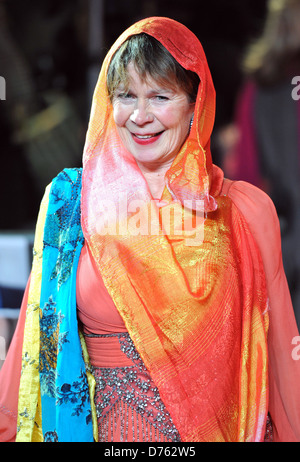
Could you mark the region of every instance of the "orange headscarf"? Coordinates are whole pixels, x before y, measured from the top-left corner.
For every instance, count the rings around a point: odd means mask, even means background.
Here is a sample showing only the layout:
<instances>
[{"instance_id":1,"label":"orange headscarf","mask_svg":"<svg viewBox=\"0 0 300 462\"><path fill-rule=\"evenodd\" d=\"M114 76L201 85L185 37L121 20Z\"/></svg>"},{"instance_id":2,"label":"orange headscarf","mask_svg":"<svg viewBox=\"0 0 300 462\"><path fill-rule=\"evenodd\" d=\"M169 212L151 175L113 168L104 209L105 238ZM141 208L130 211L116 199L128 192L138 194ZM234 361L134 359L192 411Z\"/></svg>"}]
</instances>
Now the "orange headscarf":
<instances>
[{"instance_id":1,"label":"orange headscarf","mask_svg":"<svg viewBox=\"0 0 300 462\"><path fill-rule=\"evenodd\" d=\"M267 302L263 267L258 249L243 217L228 197L220 195L223 179L222 172L212 165L210 150L210 140L215 114L215 91L202 46L194 34L181 24L168 18L157 17L140 21L123 33L109 52L104 62L95 91L83 160L82 219L83 232L104 282L127 327L133 341L160 392L183 441L263 441L268 407L267 360L267 345L266 336L268 323ZM178 236L174 230L168 233L136 232L138 222L151 216L150 224L161 230L165 228L163 209L155 208L147 183L131 154L126 151L118 135L106 87L106 74L112 55L129 36L144 32L158 39L183 67L199 74L200 82L192 130L166 175L166 187L161 198L170 202L169 208L184 210L184 201L190 198L203 201L206 216L199 226L203 228L203 236L197 244L187 245L185 234ZM139 212L135 214L126 209L134 200L139 202Z\"/></svg>"}]
</instances>

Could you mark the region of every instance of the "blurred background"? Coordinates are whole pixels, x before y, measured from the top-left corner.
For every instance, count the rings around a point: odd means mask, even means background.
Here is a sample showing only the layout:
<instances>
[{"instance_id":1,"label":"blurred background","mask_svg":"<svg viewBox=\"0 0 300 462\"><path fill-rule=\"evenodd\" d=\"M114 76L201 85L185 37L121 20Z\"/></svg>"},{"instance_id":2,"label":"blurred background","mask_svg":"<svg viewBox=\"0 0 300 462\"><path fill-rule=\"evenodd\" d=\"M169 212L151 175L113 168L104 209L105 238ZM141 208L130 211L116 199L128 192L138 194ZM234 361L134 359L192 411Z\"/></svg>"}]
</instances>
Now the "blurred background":
<instances>
[{"instance_id":1,"label":"blurred background","mask_svg":"<svg viewBox=\"0 0 300 462\"><path fill-rule=\"evenodd\" d=\"M123 30L137 20L149 16L167 16L182 22L196 34L202 43L210 66L217 93L217 107L215 129L212 141L212 150L215 163L225 169L227 176L234 178L245 173L239 167L238 145L242 137L239 122L240 106L246 107L242 96L249 77L242 66L250 45L262 36L270 7L266 0L184 0L132 0L125 2L121 0L13 0L6 1L0 0L0 75L6 80L5 99L0 95L0 195L1 199L0 222L0 307L0 332L7 332L9 322L14 329L14 321L17 317L23 291L30 270L33 234L39 206L45 187L59 171L66 167L80 167L93 91L103 58L110 47ZM263 175L260 185L271 195L270 180ZM272 10L279 11L284 1L272 0ZM289 80L289 93L285 95L291 105L298 106L290 95L292 88ZM298 286L291 276L290 283L293 290ZM250 121L252 116L248 107L244 112ZM296 67L289 70L293 75L300 75ZM283 220L284 230L289 229L289 223Z\"/></svg>"}]
</instances>

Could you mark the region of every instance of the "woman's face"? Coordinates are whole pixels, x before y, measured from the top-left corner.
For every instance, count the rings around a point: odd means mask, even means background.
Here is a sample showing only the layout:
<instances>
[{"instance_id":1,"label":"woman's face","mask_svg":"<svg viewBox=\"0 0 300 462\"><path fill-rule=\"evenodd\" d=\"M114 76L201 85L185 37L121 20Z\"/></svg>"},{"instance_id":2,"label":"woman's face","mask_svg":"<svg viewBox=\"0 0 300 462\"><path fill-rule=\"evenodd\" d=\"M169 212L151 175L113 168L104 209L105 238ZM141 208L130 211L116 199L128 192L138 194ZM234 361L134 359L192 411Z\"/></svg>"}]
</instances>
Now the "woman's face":
<instances>
[{"instance_id":1,"label":"woman's face","mask_svg":"<svg viewBox=\"0 0 300 462\"><path fill-rule=\"evenodd\" d=\"M152 79L142 80L131 62L128 66L129 82L129 88L127 92L121 84L117 89L113 98L113 109L114 119L121 139L125 147L134 157L139 165L150 168L158 168L162 165L170 165L178 153L188 134L190 123L194 109L194 103L190 103L187 94L179 88L175 89L171 87L162 86Z\"/></svg>"}]
</instances>

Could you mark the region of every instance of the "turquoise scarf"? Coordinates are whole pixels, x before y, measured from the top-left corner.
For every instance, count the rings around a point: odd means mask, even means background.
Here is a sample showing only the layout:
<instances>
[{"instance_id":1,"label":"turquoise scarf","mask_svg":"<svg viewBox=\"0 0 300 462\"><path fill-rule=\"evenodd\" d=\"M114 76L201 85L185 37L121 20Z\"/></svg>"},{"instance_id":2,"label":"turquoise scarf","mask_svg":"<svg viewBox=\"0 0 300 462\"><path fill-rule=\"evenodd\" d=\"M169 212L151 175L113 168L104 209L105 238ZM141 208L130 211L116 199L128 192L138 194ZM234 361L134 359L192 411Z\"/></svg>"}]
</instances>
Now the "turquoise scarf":
<instances>
[{"instance_id":1,"label":"turquoise scarf","mask_svg":"<svg viewBox=\"0 0 300 462\"><path fill-rule=\"evenodd\" d=\"M76 277L78 261L84 240L80 220L81 169L66 169L58 175L52 183L50 188L44 222L42 245L37 242L35 244L32 276L33 294L29 299L24 339L33 332L39 332L39 338L34 338L30 341L40 343L36 355L30 342L24 340L19 400L18 441L39 441L78 442L93 441L93 430L90 393L87 367L84 359L78 325L76 310ZM40 260L42 271L40 279L34 272L36 258L36 269ZM38 292L40 297L39 307L32 301ZM30 402L26 405L29 392ZM38 226L43 226L43 219ZM37 318L37 308L40 314Z\"/></svg>"}]
</instances>

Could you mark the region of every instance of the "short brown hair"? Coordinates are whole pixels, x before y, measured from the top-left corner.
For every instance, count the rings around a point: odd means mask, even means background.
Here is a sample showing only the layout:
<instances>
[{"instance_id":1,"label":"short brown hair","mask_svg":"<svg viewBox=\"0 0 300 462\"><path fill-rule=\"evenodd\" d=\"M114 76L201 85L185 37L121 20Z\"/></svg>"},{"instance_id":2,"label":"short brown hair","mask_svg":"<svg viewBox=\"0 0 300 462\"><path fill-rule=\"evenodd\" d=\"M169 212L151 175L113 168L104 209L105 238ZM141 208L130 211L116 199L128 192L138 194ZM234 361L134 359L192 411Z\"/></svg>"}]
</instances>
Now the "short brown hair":
<instances>
[{"instance_id":1,"label":"short brown hair","mask_svg":"<svg viewBox=\"0 0 300 462\"><path fill-rule=\"evenodd\" d=\"M141 33L130 37L123 43L113 56L108 69L107 78L107 88L111 101L116 90L120 83L128 85L128 76L127 67L130 62L132 62L142 78L146 78L149 76L158 82L165 85L178 86L187 94L191 102L195 102L196 100L199 83L199 79L198 75L191 71L184 69L161 43L151 36L145 33Z\"/></svg>"}]
</instances>

